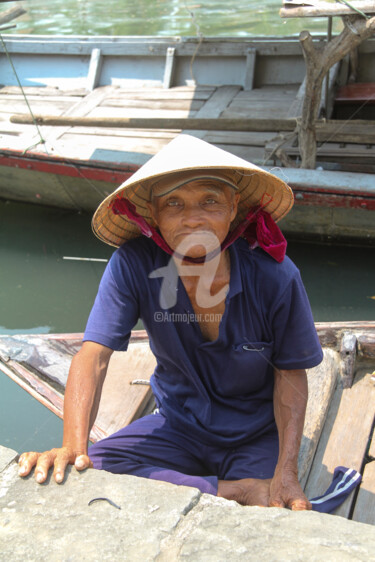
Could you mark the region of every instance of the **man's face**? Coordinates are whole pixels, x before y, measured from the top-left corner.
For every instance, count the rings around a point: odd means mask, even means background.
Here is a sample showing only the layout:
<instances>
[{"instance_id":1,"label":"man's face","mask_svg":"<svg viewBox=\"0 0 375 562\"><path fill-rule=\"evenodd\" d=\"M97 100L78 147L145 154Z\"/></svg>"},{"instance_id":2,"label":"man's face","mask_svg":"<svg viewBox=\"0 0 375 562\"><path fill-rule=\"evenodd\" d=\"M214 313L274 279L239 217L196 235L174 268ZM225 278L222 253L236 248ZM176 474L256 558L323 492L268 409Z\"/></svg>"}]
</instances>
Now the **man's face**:
<instances>
[{"instance_id":1,"label":"man's face","mask_svg":"<svg viewBox=\"0 0 375 562\"><path fill-rule=\"evenodd\" d=\"M195 180L179 188L168 194L161 196L154 196L149 206L154 221L158 227L163 238L173 250L177 250L184 240L188 248L185 254L191 257L201 257L215 249L223 242L227 235L232 221L236 217L239 195L232 188L214 180Z\"/></svg>"}]
</instances>

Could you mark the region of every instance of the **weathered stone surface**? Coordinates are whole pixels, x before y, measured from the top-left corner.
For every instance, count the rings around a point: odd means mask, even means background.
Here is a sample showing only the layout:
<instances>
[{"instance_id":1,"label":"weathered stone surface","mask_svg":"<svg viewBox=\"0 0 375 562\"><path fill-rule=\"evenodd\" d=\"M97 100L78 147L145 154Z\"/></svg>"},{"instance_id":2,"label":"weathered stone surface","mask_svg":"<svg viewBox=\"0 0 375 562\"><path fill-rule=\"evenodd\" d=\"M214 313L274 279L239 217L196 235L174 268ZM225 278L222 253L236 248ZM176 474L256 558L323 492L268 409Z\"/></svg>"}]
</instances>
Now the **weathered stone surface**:
<instances>
[{"instance_id":1,"label":"weathered stone surface","mask_svg":"<svg viewBox=\"0 0 375 562\"><path fill-rule=\"evenodd\" d=\"M17 458L18 454L17 452L13 450L0 445L0 473L13 461Z\"/></svg>"},{"instance_id":2,"label":"weathered stone surface","mask_svg":"<svg viewBox=\"0 0 375 562\"><path fill-rule=\"evenodd\" d=\"M162 555L158 558L158 562L168 562L172 560L187 560L191 562L215 562L219 561L234 562L247 560L262 561L313 561L346 562L375 560L375 527L357 523L332 515L325 515L314 512L294 512L283 509L270 508L242 507L235 503L203 494L196 507L188 513L174 534L164 540L162 544Z\"/></svg>"},{"instance_id":3,"label":"weathered stone surface","mask_svg":"<svg viewBox=\"0 0 375 562\"><path fill-rule=\"evenodd\" d=\"M123 560L140 561L154 560L159 552L161 540L172 533L184 515L199 500L200 492L196 489L155 482L130 476L113 475L103 471L90 470L79 474L73 467L64 484L58 485L53 481L39 486L32 477L23 480L17 475L18 467L14 464L2 472L0 492L0 561L36 560L43 561ZM105 496L120 506L121 511L105 501L96 502L88 507L89 500Z\"/></svg>"},{"instance_id":4,"label":"weathered stone surface","mask_svg":"<svg viewBox=\"0 0 375 562\"><path fill-rule=\"evenodd\" d=\"M150 561L169 562L188 560L194 562L259 560L312 561L374 561L375 543L375 527L346 520L340 517L307 512L292 512L287 510L243 507L233 502L202 494L195 489L128 476L114 475L101 471L89 470L81 474L72 469L64 483L58 486L53 480L45 485L37 485L33 477L19 479L17 466L15 461L0 474L0 560L14 562L27 560L50 561L117 561L146 562ZM121 506L121 511L105 501L100 501L88 506L89 500L105 496Z\"/></svg>"}]
</instances>

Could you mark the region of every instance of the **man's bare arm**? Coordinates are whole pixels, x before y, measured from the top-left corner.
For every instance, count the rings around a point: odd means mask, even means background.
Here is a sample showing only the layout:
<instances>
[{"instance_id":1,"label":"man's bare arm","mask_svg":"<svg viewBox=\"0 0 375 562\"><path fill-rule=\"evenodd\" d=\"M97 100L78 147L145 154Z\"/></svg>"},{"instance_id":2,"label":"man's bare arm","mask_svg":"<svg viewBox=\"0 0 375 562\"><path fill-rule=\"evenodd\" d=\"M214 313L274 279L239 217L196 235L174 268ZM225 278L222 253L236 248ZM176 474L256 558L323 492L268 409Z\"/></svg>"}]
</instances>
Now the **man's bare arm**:
<instances>
[{"instance_id":1,"label":"man's bare arm","mask_svg":"<svg viewBox=\"0 0 375 562\"><path fill-rule=\"evenodd\" d=\"M87 453L88 440L90 431L96 417L99 405L102 388L105 378L109 361L112 353L111 349L93 342L84 342L82 348L73 358L66 387L64 402L64 433L62 447L41 453L33 452L23 453L19 461L20 469L18 473L22 476L27 476L35 465L35 478L40 484L46 480L50 468L54 467L54 476L57 483L63 482L66 466L73 463L78 470L82 470L92 465Z\"/></svg>"},{"instance_id":2,"label":"man's bare arm","mask_svg":"<svg viewBox=\"0 0 375 562\"><path fill-rule=\"evenodd\" d=\"M298 481L298 457L303 430L308 393L306 370L281 370L275 369L274 406L275 417L279 435L279 456L274 476L271 482L270 491L270 506L281 507L288 507L294 510L302 510L311 509L311 505L304 494Z\"/></svg>"}]
</instances>

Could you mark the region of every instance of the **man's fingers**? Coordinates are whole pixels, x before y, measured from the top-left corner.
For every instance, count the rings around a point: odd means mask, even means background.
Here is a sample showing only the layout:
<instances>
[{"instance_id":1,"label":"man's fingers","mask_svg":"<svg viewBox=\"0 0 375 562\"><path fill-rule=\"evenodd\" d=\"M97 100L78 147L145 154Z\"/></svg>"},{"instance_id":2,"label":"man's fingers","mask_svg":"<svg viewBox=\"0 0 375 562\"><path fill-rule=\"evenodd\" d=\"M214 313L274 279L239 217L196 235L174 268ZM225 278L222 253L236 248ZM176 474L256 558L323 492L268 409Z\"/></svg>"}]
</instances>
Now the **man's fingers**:
<instances>
[{"instance_id":1,"label":"man's fingers","mask_svg":"<svg viewBox=\"0 0 375 562\"><path fill-rule=\"evenodd\" d=\"M19 469L19 475L23 477L27 476L35 465L36 465L40 455L40 453L36 452L30 452L26 453L23 453L20 457L18 463L20 468Z\"/></svg>"},{"instance_id":2,"label":"man's fingers","mask_svg":"<svg viewBox=\"0 0 375 562\"><path fill-rule=\"evenodd\" d=\"M69 453L63 449L59 449L57 453L54 462L54 470L53 474L56 482L60 483L64 480L65 472L67 465L71 463L71 459Z\"/></svg>"},{"instance_id":3,"label":"man's fingers","mask_svg":"<svg viewBox=\"0 0 375 562\"><path fill-rule=\"evenodd\" d=\"M54 449L40 454L35 470L35 478L38 483L44 483L47 478L49 470L54 464L56 456Z\"/></svg>"}]
</instances>

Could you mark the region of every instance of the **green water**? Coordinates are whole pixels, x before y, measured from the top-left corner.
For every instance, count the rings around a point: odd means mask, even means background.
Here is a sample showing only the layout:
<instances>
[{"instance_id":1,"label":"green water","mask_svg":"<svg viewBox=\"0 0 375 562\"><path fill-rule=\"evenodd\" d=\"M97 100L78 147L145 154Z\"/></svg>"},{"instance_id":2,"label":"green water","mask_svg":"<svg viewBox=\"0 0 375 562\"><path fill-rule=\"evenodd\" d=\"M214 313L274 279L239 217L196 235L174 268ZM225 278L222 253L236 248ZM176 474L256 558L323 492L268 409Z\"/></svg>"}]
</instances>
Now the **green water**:
<instances>
[{"instance_id":1,"label":"green water","mask_svg":"<svg viewBox=\"0 0 375 562\"><path fill-rule=\"evenodd\" d=\"M70 214L63 211L22 204L0 202L0 333L6 334L19 333L45 333L82 332L105 267L104 263L67 260L63 257L84 257L109 258L112 250L97 240L91 232L89 215ZM31 397L26 392L0 372L0 443L19 451L49 448L59 443L62 436L62 423L57 417Z\"/></svg>"},{"instance_id":2,"label":"green water","mask_svg":"<svg viewBox=\"0 0 375 562\"><path fill-rule=\"evenodd\" d=\"M290 35L297 34L306 28L313 32L325 32L327 27L327 18L294 18L282 19L279 15L282 0L266 0L260 3L255 0L239 0L232 2L221 0L207 0L200 2L192 2L180 0L54 0L23 0L22 5L28 12L17 20L17 29L9 33L103 35L154 35L165 36L176 35L193 36L198 33L207 36L233 36L241 37L249 35ZM335 27L340 28L340 18L335 18ZM10 8L5 4L0 7L0 11Z\"/></svg>"}]
</instances>

